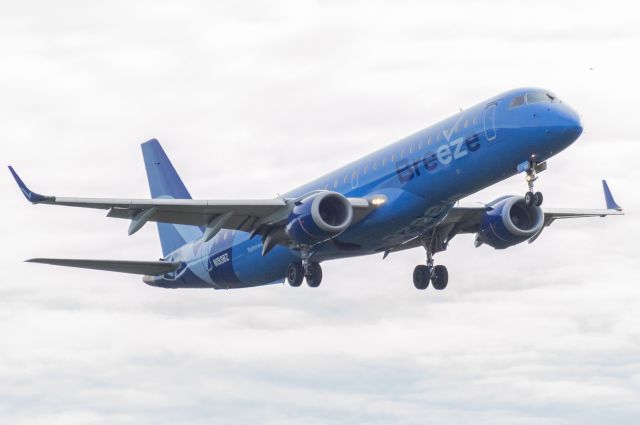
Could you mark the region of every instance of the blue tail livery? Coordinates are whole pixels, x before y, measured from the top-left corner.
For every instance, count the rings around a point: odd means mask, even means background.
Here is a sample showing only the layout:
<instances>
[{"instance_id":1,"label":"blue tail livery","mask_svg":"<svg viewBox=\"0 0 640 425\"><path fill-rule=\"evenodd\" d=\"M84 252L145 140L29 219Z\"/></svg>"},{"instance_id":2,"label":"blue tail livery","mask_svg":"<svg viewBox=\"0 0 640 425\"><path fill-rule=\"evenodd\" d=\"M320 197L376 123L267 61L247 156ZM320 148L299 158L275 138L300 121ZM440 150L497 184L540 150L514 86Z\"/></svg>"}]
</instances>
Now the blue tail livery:
<instances>
[{"instance_id":1,"label":"blue tail livery","mask_svg":"<svg viewBox=\"0 0 640 425\"><path fill-rule=\"evenodd\" d=\"M192 199L188 191L157 139L151 139L141 145L151 195L152 199ZM201 237L203 232L199 227L157 221L157 224L163 255L166 256L184 245Z\"/></svg>"},{"instance_id":2,"label":"blue tail livery","mask_svg":"<svg viewBox=\"0 0 640 425\"><path fill-rule=\"evenodd\" d=\"M602 180L605 209L565 208L542 208L543 194L535 190L535 183L551 158L574 143L582 133L582 124L576 112L553 93L545 89L525 88L510 91L486 100L388 146L311 181L276 198L223 200L193 199L158 141L153 139L141 144L151 195L150 199L111 199L47 196L32 192L13 169L9 168L21 191L30 203L105 209L108 217L130 220L129 234L134 234L149 221L157 223L163 255L160 261L133 261L37 258L28 261L55 265L140 274L148 285L166 288L203 288L224 289L250 287L287 281L296 288L305 280L310 287L317 287L323 278L321 262L356 256L378 254L384 257L397 251L422 247L426 252L426 263L414 267L413 284L419 290L431 285L438 291L448 285L448 268L434 262L434 255L447 249L457 234L474 234L476 248L484 245L497 249L505 249L526 241L530 243L540 237L543 230L559 219L623 215L622 209L615 201L606 181ZM522 195L505 195L484 205L461 205L460 199L519 173L523 174L526 187Z\"/></svg>"}]
</instances>

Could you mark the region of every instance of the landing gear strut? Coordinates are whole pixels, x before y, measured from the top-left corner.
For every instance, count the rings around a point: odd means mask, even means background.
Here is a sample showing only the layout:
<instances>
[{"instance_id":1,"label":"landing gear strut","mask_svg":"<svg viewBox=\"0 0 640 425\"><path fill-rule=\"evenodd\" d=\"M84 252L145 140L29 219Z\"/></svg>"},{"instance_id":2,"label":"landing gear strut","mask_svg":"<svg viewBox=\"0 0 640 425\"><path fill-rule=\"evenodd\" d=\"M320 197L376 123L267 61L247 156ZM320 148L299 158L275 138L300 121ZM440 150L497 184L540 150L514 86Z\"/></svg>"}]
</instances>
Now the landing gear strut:
<instances>
[{"instance_id":1,"label":"landing gear strut","mask_svg":"<svg viewBox=\"0 0 640 425\"><path fill-rule=\"evenodd\" d=\"M415 267L413 274L413 279L414 285L417 289L422 290L426 289L431 281L435 290L441 290L445 289L448 283L448 269L443 265L434 265L433 254L433 248L432 246L435 240L435 231L431 238L427 239L422 243L426 251L427 260L426 265L419 265Z\"/></svg>"},{"instance_id":2,"label":"landing gear strut","mask_svg":"<svg viewBox=\"0 0 640 425\"><path fill-rule=\"evenodd\" d=\"M534 192L534 183L537 179L537 173L546 170L547 167L546 162L536 163L533 159L529 161L525 170L526 174L526 179L528 186L528 190L525 194L524 198L526 206L541 206L543 201L543 196L541 192Z\"/></svg>"}]
</instances>

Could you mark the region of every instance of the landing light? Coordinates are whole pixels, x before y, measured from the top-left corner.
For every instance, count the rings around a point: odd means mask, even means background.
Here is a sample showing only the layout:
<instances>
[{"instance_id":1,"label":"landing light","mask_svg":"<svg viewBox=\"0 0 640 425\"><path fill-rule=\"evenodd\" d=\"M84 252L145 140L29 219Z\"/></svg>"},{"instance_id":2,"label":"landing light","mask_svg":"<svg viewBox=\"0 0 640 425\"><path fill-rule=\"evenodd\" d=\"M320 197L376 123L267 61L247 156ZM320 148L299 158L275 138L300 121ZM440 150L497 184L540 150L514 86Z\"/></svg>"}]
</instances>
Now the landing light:
<instances>
[{"instance_id":1,"label":"landing light","mask_svg":"<svg viewBox=\"0 0 640 425\"><path fill-rule=\"evenodd\" d=\"M377 207L381 206L387 202L387 200L386 196L382 195L375 195L370 201L373 206Z\"/></svg>"}]
</instances>

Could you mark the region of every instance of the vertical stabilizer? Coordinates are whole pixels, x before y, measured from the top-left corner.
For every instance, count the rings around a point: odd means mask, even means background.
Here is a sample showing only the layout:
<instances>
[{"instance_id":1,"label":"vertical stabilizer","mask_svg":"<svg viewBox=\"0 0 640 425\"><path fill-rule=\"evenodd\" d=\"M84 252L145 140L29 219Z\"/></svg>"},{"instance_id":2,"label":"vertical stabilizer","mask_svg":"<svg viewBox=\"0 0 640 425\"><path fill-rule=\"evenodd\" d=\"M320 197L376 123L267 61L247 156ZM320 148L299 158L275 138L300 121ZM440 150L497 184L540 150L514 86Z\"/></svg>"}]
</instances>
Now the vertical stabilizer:
<instances>
[{"instance_id":1,"label":"vertical stabilizer","mask_svg":"<svg viewBox=\"0 0 640 425\"><path fill-rule=\"evenodd\" d=\"M190 195L179 176L160 144L156 139L151 139L141 145L149 185L152 198L183 199L191 199ZM185 244L194 240L202 236L202 230L197 226L179 225L164 223L157 223L158 230L163 254L165 257Z\"/></svg>"}]
</instances>

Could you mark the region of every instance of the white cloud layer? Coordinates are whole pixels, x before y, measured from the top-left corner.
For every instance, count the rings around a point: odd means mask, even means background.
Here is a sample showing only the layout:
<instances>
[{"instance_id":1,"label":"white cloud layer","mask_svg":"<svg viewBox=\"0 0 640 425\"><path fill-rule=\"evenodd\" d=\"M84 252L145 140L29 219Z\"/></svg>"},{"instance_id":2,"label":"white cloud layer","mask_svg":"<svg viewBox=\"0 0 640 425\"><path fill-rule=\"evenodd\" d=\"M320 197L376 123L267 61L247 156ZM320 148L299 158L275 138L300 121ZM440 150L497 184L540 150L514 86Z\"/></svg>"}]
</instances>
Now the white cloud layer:
<instances>
[{"instance_id":1,"label":"white cloud layer","mask_svg":"<svg viewBox=\"0 0 640 425\"><path fill-rule=\"evenodd\" d=\"M161 253L153 225L128 238L125 222L103 218L102 212L27 205L7 172L0 181L4 205L0 212L2 276L0 280L0 422L15 424L229 424L425 424L635 424L640 414L640 305L637 194L640 121L637 117L640 29L635 2L418 2L257 2L24 2L0 4L0 140L4 164L13 164L38 192L83 196L149 196L138 144L154 136L160 139L194 196L204 198L271 197L496 93L519 86L539 86L551 89L581 112L586 130L578 142L554 159L538 184L549 206L601 207L600 178L606 177L628 216L556 223L534 244L501 251L472 247L472 237L457 237L437 261L448 265L452 279L446 292L416 291L411 283L411 269L425 257L420 250L391 255L384 263L379 256L325 263L325 280L319 289L278 286L232 291L162 290L145 286L138 277L24 264L23 259L38 256L137 259L154 259ZM469 201L484 201L526 189L521 175L472 196Z\"/></svg>"}]
</instances>

